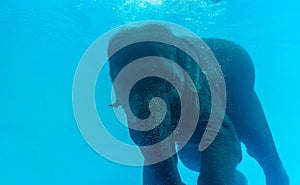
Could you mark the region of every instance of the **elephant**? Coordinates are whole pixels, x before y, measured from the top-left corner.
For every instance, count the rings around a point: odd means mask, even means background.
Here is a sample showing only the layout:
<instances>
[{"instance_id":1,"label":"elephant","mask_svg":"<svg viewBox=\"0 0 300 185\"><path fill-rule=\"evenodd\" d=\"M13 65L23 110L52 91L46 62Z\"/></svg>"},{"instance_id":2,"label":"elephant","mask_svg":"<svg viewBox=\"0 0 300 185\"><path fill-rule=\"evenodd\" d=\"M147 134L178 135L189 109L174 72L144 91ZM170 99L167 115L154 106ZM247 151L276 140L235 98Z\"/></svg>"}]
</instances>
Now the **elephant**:
<instances>
[{"instance_id":1,"label":"elephant","mask_svg":"<svg viewBox=\"0 0 300 185\"><path fill-rule=\"evenodd\" d=\"M137 27L129 28L120 31L114 35L110 42L108 50L110 77L113 82L124 67L136 59L148 56L157 56L167 58L175 62L187 71L200 90L195 92L199 99L200 103L199 116L196 128L189 140L180 150L176 152L176 145L180 144L180 141L172 140L161 147L160 153L174 152L175 154L164 160L156 163L143 166L143 185L185 185L181 178L177 166L179 158L188 169L199 172L197 185L247 185L247 178L237 169L237 165L242 161L241 142L247 147L247 153L257 161L264 171L267 185L289 185L289 179L278 153L260 101L254 89L255 75L253 62L247 51L241 46L229 40L214 38L207 38L203 39L214 55L222 71L226 85L226 108L221 127L211 145L203 151L199 151L199 144L211 113L211 93L205 71L195 65L192 58L186 53L176 47L159 42L142 42L134 43L116 51L117 46L120 41L137 37L147 34L156 34L178 40L183 45L189 45L195 48L199 47L187 36L177 36L168 28L163 25L153 23ZM130 91L129 102L130 108L124 112L132 111L133 115L140 119L146 119L151 114L148 105L153 97L161 97L166 104L167 110L162 123L151 130L141 131L129 128L130 136L137 146L149 146L166 139L174 130L177 125L182 110L194 110L193 103L194 99L185 98L186 105L181 103L179 95L175 88L167 80L151 76L137 82ZM113 106L123 106L124 98L122 94L122 86L115 90L117 99ZM150 150L141 151L146 162L155 153ZM174 71L174 75L183 80L179 83L186 88L185 79L181 74ZM131 118L127 118L128 125L138 124Z\"/></svg>"}]
</instances>

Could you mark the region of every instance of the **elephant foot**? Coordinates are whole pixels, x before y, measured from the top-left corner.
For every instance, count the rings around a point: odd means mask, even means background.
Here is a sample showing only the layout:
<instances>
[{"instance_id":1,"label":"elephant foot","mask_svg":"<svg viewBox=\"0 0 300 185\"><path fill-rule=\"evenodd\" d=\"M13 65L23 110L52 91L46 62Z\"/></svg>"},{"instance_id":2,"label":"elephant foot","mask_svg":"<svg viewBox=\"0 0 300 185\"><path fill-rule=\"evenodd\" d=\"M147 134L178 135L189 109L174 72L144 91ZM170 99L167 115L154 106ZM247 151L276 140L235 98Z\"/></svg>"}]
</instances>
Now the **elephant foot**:
<instances>
[{"instance_id":1,"label":"elephant foot","mask_svg":"<svg viewBox=\"0 0 300 185\"><path fill-rule=\"evenodd\" d=\"M278 168L274 169L270 170L272 171L265 172L266 180L266 185L290 185L289 177L288 176L284 168Z\"/></svg>"},{"instance_id":2,"label":"elephant foot","mask_svg":"<svg viewBox=\"0 0 300 185\"><path fill-rule=\"evenodd\" d=\"M248 183L248 182L245 176L240 171L236 170L234 172L230 173L232 175L228 175L228 172L226 171L221 172L224 174L216 175L211 175L205 174L203 173L199 175L198 181L198 185L247 185Z\"/></svg>"},{"instance_id":3,"label":"elephant foot","mask_svg":"<svg viewBox=\"0 0 300 185\"><path fill-rule=\"evenodd\" d=\"M284 167L283 166L278 156L275 157L266 159L267 160L260 161L260 163L264 171L266 179L266 185L289 185L290 183L289 178Z\"/></svg>"}]
</instances>

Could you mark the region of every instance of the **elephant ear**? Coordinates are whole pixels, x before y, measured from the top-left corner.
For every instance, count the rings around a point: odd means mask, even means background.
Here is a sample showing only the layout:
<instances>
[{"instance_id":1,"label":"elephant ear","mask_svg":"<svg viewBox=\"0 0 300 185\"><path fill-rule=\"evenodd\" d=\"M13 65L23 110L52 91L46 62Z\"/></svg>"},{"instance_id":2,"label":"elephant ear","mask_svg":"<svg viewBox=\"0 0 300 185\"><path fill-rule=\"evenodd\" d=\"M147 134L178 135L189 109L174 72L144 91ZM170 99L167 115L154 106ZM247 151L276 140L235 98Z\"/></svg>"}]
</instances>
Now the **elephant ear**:
<instances>
[{"instance_id":1,"label":"elephant ear","mask_svg":"<svg viewBox=\"0 0 300 185\"><path fill-rule=\"evenodd\" d=\"M202 52L195 43L196 38L188 37L178 37L179 42L180 40L180 45L184 50L190 53L182 52L178 53L177 56L182 64L183 68L187 75L181 75L183 80L184 88L199 95L193 97L197 99L191 99L191 97L186 97L185 101L187 106L189 106L189 111L191 107L199 109L200 107L195 103L200 101L201 111L208 112L210 111L210 104L209 100L210 94L209 84L208 86L207 81L206 71L203 70L201 64L198 64L199 60L204 60L200 57ZM192 82L189 81L192 80Z\"/></svg>"},{"instance_id":2,"label":"elephant ear","mask_svg":"<svg viewBox=\"0 0 300 185\"><path fill-rule=\"evenodd\" d=\"M191 97L187 97L186 105L188 110L197 108L196 102L200 100L200 110L201 118L205 117L209 117L207 125L199 146L199 150L204 151L212 143L218 132L221 127L224 118L226 103L226 86L223 75L221 67L210 48L206 44L205 42L198 38L186 37L182 37L181 40L182 47L188 52L191 57L186 56L184 60L184 66L186 71L189 75L192 80L193 80L194 84L185 83L186 87L187 88L194 92L195 91L193 85L195 85L198 96L194 96L194 99L191 99Z\"/></svg>"}]
</instances>

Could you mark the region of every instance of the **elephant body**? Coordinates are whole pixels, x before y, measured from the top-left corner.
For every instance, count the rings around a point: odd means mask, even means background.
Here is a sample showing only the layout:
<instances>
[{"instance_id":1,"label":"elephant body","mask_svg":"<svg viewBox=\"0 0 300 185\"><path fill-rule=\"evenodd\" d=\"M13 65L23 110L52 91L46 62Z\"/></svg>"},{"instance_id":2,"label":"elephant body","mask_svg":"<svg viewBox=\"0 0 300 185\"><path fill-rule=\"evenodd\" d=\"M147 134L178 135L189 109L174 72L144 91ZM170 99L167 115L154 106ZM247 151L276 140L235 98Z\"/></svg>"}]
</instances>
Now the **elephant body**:
<instances>
[{"instance_id":1,"label":"elephant body","mask_svg":"<svg viewBox=\"0 0 300 185\"><path fill-rule=\"evenodd\" d=\"M118 51L110 57L110 74L113 81L121 70L129 63L133 60L147 56L158 56L168 58L176 62L193 76L194 80L201 86L201 90L197 92L200 102L200 114L198 123L196 129L186 145L172 157L158 163L144 166L143 173L143 185L183 185L177 168L178 156L183 164L193 171L199 172L198 185L246 185L247 181L244 175L235 168L242 159L241 148L241 142L243 142L247 148L248 153L257 160L265 172L267 185L288 185L289 181L276 149L273 138L263 111L262 107L254 89L255 76L253 63L249 55L242 47L231 41L221 39L209 38L203 40L211 50L216 58L222 70L226 85L227 100L225 114L221 127L216 137L210 146L204 151L199 152L199 144L207 124L211 109L211 95L205 72L188 62L186 53L182 53L179 49L159 43L144 42L130 45ZM164 79L149 77L138 81L131 90L129 99L130 109L135 116L140 119L146 119L150 114L149 107L149 103L153 97L160 97L166 102L167 108L166 116L160 125L149 131L138 131L133 129L129 129L130 135L133 141L139 146L147 146L160 142L169 136L174 130L178 123L181 109L193 109L193 100L186 97L186 105L181 104L179 96L174 87ZM176 145L181 145L180 141L175 140L161 147L161 153L176 150ZM184 43L191 44L196 47L190 38L181 37L180 40ZM146 161L151 154L151 151L142 151ZM128 124L138 124L128 119ZM112 42L120 37L125 35L117 35ZM122 91L116 92L117 97Z\"/></svg>"}]
</instances>

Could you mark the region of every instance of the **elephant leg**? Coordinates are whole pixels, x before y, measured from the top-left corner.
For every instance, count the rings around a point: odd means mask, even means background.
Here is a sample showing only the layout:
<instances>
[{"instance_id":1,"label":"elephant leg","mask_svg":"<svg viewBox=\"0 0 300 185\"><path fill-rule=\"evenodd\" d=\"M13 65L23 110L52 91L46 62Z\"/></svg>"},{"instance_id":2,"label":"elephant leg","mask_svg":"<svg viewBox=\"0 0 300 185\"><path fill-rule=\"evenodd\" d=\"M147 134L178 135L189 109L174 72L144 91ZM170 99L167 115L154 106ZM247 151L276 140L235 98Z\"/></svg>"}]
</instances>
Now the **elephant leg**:
<instances>
[{"instance_id":1,"label":"elephant leg","mask_svg":"<svg viewBox=\"0 0 300 185\"><path fill-rule=\"evenodd\" d=\"M143 166L143 185L184 185L180 178L179 173L177 169L177 160L178 160L176 155L173 156L161 162L155 164Z\"/></svg>"},{"instance_id":2,"label":"elephant leg","mask_svg":"<svg viewBox=\"0 0 300 185\"><path fill-rule=\"evenodd\" d=\"M246 185L247 181L244 175L236 169L237 165L242 159L241 152L241 144L238 138L234 127L232 123L226 115L222 125L217 136L209 147L201 153L201 163L200 174L198 180L198 185Z\"/></svg>"},{"instance_id":3,"label":"elephant leg","mask_svg":"<svg viewBox=\"0 0 300 185\"><path fill-rule=\"evenodd\" d=\"M176 150L174 142L162 142L162 144L156 144L155 147L150 147L148 142L145 142L144 138L154 138L152 134L149 135L147 132L137 132L130 130L131 137L135 143L139 145L144 158L143 175L143 185L185 185L181 180L179 172L177 167L178 161L177 155L175 150ZM173 153L175 154L164 160L160 161L161 157L165 155L169 156L169 155Z\"/></svg>"},{"instance_id":4,"label":"elephant leg","mask_svg":"<svg viewBox=\"0 0 300 185\"><path fill-rule=\"evenodd\" d=\"M247 95L243 97L242 96L244 108L242 112L238 112L233 121L239 137L245 145L250 156L254 157L262 167L264 171L266 178L267 185L289 185L289 179L283 166L278 154L273 138L260 102L257 95L253 90Z\"/></svg>"},{"instance_id":5,"label":"elephant leg","mask_svg":"<svg viewBox=\"0 0 300 185\"><path fill-rule=\"evenodd\" d=\"M160 144L156 144L152 146L149 145L148 139L153 140L156 138L151 132L143 132L135 131L130 129L130 135L133 140L139 147L142 153L144 158L143 175L143 185L185 185L181 180L179 172L177 167L178 161L176 150L174 142L163 142ZM165 155L170 157L164 160L160 161ZM160 130L162 133L164 131Z\"/></svg>"}]
</instances>

